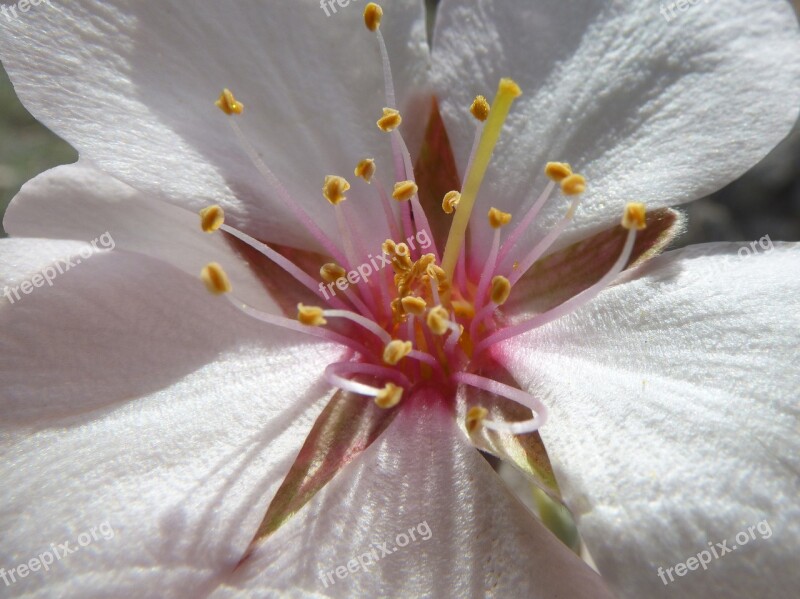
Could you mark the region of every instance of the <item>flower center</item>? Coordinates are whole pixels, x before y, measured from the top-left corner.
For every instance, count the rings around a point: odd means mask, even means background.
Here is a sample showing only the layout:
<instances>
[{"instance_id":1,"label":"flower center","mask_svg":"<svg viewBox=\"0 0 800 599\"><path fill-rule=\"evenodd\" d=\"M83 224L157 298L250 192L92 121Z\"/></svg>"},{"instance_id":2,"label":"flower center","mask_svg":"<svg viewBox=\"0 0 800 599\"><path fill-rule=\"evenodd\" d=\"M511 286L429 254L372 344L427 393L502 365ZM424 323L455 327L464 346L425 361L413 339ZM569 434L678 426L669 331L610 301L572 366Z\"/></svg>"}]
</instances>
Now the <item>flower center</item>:
<instances>
[{"instance_id":1,"label":"flower center","mask_svg":"<svg viewBox=\"0 0 800 599\"><path fill-rule=\"evenodd\" d=\"M497 343L545 324L589 302L625 267L632 252L637 230L645 227L644 205L628 204L621 223L630 231L616 264L598 282L558 307L511 326L504 326L499 311L525 272L542 257L572 220L587 182L566 163L549 162L544 169L550 182L523 212L522 220L511 229L512 215L492 207L488 212L488 225L493 231L492 245L481 255L467 255L466 235L470 224L476 226L473 209L498 140L514 100L523 93L512 79L501 79L492 105L479 95L469 109L477 124L469 163L460 189L447 192L442 201L442 210L453 217L443 254L439 253L419 197L410 155L401 133L402 116L397 109L389 59L380 27L383 13L378 5L370 2L363 13L367 29L375 33L383 65L386 106L375 124L389 136L393 154L394 184L390 195L377 174L379 166L372 157L363 159L354 169L355 176L374 186L384 211L386 238L377 259L359 247L357 234L345 212L349 182L340 175L326 175L321 192L335 214L341 246L328 236L291 196L253 147L235 120L244 113L244 105L226 88L215 103L224 112L236 138L267 183L334 260L320 266L320 282L271 247L225 224L221 207L212 206L201 211L201 226L207 233L222 230L256 249L320 298L320 306L298 305L297 320L262 312L237 300L221 265L212 262L200 274L210 292L226 295L234 306L260 321L310 334L344 345L352 350L345 361L329 365L324 374L332 386L372 398L381 408L393 408L417 385L427 381L453 389L465 384L506 397L532 410L532 419L511 423L488 420L485 408L472 408L467 415L468 430L480 425L516 434L536 431L546 419L546 409L536 398L520 390L473 373L483 353ZM519 241L556 190L571 201L561 221L532 248L521 247Z\"/></svg>"}]
</instances>

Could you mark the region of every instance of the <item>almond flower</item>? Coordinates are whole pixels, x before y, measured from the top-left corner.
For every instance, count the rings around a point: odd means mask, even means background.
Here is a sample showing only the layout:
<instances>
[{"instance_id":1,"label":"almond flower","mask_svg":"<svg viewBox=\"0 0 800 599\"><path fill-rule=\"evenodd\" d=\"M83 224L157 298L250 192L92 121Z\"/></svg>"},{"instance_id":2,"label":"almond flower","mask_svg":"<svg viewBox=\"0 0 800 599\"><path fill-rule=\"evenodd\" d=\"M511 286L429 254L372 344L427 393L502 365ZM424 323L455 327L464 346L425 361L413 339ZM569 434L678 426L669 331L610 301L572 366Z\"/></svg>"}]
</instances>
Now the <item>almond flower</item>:
<instances>
[{"instance_id":1,"label":"almond flower","mask_svg":"<svg viewBox=\"0 0 800 599\"><path fill-rule=\"evenodd\" d=\"M30 295L3 300L2 318L2 480L0 589L28 597L81 596L200 597L330 596L543 597L786 597L798 593L798 368L798 245L777 243L743 260L736 244L701 245L656 256L680 230L680 216L669 207L703 196L743 173L787 133L797 116L800 82L797 23L788 3L775 0L730 0L707 5L668 23L651 2L442 1L429 50L421 1L361 6L357 3L76 0L37 7L1 22L0 55L22 100L36 117L79 149L80 163L51 170L28 183L6 211L1 284L9 290L107 231L117 249L85 261ZM573 514L602 579L519 503L475 447L507 461ZM674 565L764 520L772 532L688 575ZM65 542L74 548L45 571L29 561ZM80 535L103 522L116 533L84 546Z\"/></svg>"}]
</instances>

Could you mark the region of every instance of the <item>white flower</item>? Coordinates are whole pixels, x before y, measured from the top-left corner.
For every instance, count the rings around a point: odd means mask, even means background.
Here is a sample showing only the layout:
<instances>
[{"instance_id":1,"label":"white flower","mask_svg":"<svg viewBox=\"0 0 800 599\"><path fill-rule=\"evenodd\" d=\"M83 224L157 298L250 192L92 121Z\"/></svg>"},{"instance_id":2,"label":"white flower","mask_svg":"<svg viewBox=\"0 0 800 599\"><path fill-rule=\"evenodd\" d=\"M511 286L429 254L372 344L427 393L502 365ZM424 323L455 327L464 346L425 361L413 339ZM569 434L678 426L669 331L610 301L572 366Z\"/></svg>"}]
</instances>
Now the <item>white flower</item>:
<instances>
[{"instance_id":1,"label":"white flower","mask_svg":"<svg viewBox=\"0 0 800 599\"><path fill-rule=\"evenodd\" d=\"M84 548L47 571L17 577L12 590L34 596L313 596L609 596L605 584L620 596L791 596L800 583L791 561L798 549L797 343L798 339L798 246L778 243L769 253L741 260L734 245L703 246L665 254L617 277L630 258L644 262L676 233L675 214L663 208L702 196L738 176L783 137L796 118L800 87L797 24L787 3L764 0L717 2L669 23L646 1L586 3L443 1L429 53L421 2L398 0L387 6L383 27L397 97L385 86L376 37L364 29L358 4L329 15L315 2L159 3L81 0L54 7L43 5L1 25L0 55L28 109L81 152L81 164L54 169L27 184L6 213L1 285L14 284L106 230L119 250L93 259L17 304L2 306L2 481L0 566L9 569L105 520L116 530L113 539ZM325 250L355 268L357 257L378 252L391 233L377 189L414 178L404 159L402 140L420 157L416 183L397 187L392 219L426 232L420 202L466 173L477 126L467 110L476 94L492 95L501 77L513 77L523 90L508 117L476 199L466 183L454 217L424 205L435 234L475 206L471 220L465 283L441 246L446 282L404 278L426 309L414 336L386 317L390 305L375 281L340 298L377 317L342 328L339 312L314 313L323 342L255 322L241 311L288 327L303 328L278 314L317 296L260 255L199 230L195 211L217 203L238 230L279 247L302 269L319 268ZM547 489L549 466L535 455L538 437L490 433L519 419L511 400L529 404L527 432L550 410L541 434L560 485L605 583L520 506L471 444L509 459ZM775 533L665 587L656 569L673 565L765 518ZM398 405L384 410L359 395L379 393L353 383L350 370L325 367L349 359L337 331L379 357L360 361L404 392ZM424 521L432 536L376 562L369 571L325 579L326 573ZM520 221L543 188L543 210L495 266L495 234L483 216L492 205ZM487 298L490 277L503 271L515 285L530 250L552 230L561 233L508 298L497 316ZM566 209L581 181L560 193L543 174L547 160L567 160L589 181L585 198ZM221 263L232 283L232 305L203 291L195 277L208 262ZM616 226L629 201L645 202L652 216L642 233ZM440 129L427 131L431 90L438 99L457 167L451 170ZM374 182L325 180L326 201L319 192L326 175L348 175L365 155L375 159ZM246 105L244 114L225 117L211 103L226 85ZM398 107L404 123L389 135L374 125L384 107ZM460 297L488 318L475 326L448 301ZM477 430L464 435L464 416L476 405L487 407L489 419L470 413ZM488 141L476 151L472 171L491 151ZM380 362L386 335L400 343ZM471 385L507 395L505 400L468 390ZM489 119L483 140L503 126ZM348 392L333 394L323 377ZM318 225L303 227L303 211ZM528 394L495 382L515 382Z\"/></svg>"}]
</instances>

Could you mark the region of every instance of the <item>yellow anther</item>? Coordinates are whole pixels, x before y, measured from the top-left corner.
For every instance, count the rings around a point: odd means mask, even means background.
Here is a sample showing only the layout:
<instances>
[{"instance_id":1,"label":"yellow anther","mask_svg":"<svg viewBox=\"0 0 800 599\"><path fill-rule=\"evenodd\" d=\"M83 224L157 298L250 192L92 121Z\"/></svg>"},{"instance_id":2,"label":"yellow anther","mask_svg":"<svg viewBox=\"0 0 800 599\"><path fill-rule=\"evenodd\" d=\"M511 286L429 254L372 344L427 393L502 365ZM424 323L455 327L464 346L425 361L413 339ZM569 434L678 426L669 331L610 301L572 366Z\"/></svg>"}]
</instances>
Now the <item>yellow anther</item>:
<instances>
[{"instance_id":1,"label":"yellow anther","mask_svg":"<svg viewBox=\"0 0 800 599\"><path fill-rule=\"evenodd\" d=\"M380 408L387 409L394 407L401 401L403 393L403 388L391 383L387 383L383 389L379 392L375 398L375 402Z\"/></svg>"},{"instance_id":2,"label":"yellow anther","mask_svg":"<svg viewBox=\"0 0 800 599\"><path fill-rule=\"evenodd\" d=\"M231 291L232 287L226 274L220 265L215 262L211 262L202 269L201 274L201 278L205 284L209 292L216 295L227 293Z\"/></svg>"},{"instance_id":3,"label":"yellow anther","mask_svg":"<svg viewBox=\"0 0 800 599\"><path fill-rule=\"evenodd\" d=\"M236 100L233 94L229 89L225 88L221 93L219 98L215 103L215 105L228 115L241 115L244 109L244 105Z\"/></svg>"},{"instance_id":4,"label":"yellow anther","mask_svg":"<svg viewBox=\"0 0 800 599\"><path fill-rule=\"evenodd\" d=\"M451 303L453 310L457 316L470 319L475 317L475 309L473 304L465 300L453 300Z\"/></svg>"},{"instance_id":5,"label":"yellow anther","mask_svg":"<svg viewBox=\"0 0 800 599\"><path fill-rule=\"evenodd\" d=\"M572 174L572 170L569 164L558 162L548 162L545 168L545 175L555 182L560 183Z\"/></svg>"},{"instance_id":6,"label":"yellow anther","mask_svg":"<svg viewBox=\"0 0 800 599\"><path fill-rule=\"evenodd\" d=\"M377 125L383 132L390 132L397 128L402 123L402 118L398 110L390 108L383 108L383 116L377 121Z\"/></svg>"},{"instance_id":7,"label":"yellow anther","mask_svg":"<svg viewBox=\"0 0 800 599\"><path fill-rule=\"evenodd\" d=\"M346 274L346 269L335 263L325 263L320 269L320 276L326 283L332 283L345 276Z\"/></svg>"},{"instance_id":8,"label":"yellow anther","mask_svg":"<svg viewBox=\"0 0 800 599\"><path fill-rule=\"evenodd\" d=\"M395 183L392 195L393 198L398 201L408 201L416 195L418 191L418 186L411 180Z\"/></svg>"},{"instance_id":9,"label":"yellow anther","mask_svg":"<svg viewBox=\"0 0 800 599\"><path fill-rule=\"evenodd\" d=\"M321 308L313 306L306 306L299 302L298 307L298 315L297 317L298 321L305 325L314 326L320 326L324 325L328 322L324 317L323 311Z\"/></svg>"},{"instance_id":10,"label":"yellow anther","mask_svg":"<svg viewBox=\"0 0 800 599\"><path fill-rule=\"evenodd\" d=\"M420 297L410 296L406 296L401 299L401 304L405 312L417 316L422 316L425 312L427 305L426 301Z\"/></svg>"},{"instance_id":11,"label":"yellow anther","mask_svg":"<svg viewBox=\"0 0 800 599\"><path fill-rule=\"evenodd\" d=\"M432 332L437 335L444 335L449 329L449 315L447 311L443 306L439 305L429 310L426 320L427 325Z\"/></svg>"},{"instance_id":12,"label":"yellow anther","mask_svg":"<svg viewBox=\"0 0 800 599\"><path fill-rule=\"evenodd\" d=\"M510 281L505 276L498 275L493 278L491 282L491 287L490 296L491 300L494 304L501 305L505 303L509 296L511 289Z\"/></svg>"},{"instance_id":13,"label":"yellow anther","mask_svg":"<svg viewBox=\"0 0 800 599\"><path fill-rule=\"evenodd\" d=\"M646 228L646 211L645 204L641 203L627 203L621 222L623 227L629 230L633 229L642 230Z\"/></svg>"},{"instance_id":14,"label":"yellow anther","mask_svg":"<svg viewBox=\"0 0 800 599\"><path fill-rule=\"evenodd\" d=\"M442 207L443 211L447 214L452 214L457 207L461 199L461 195L459 191L449 191L443 198Z\"/></svg>"},{"instance_id":15,"label":"yellow anther","mask_svg":"<svg viewBox=\"0 0 800 599\"><path fill-rule=\"evenodd\" d=\"M439 266L435 264L429 264L426 268L426 274L430 277L436 280L438 286L440 290L444 287L449 287L449 282L447 276L444 270Z\"/></svg>"},{"instance_id":16,"label":"yellow anther","mask_svg":"<svg viewBox=\"0 0 800 599\"><path fill-rule=\"evenodd\" d=\"M584 177L578 174L571 174L561 181L561 190L565 195L570 196L578 195L584 193L586 189L586 182Z\"/></svg>"},{"instance_id":17,"label":"yellow anther","mask_svg":"<svg viewBox=\"0 0 800 599\"><path fill-rule=\"evenodd\" d=\"M490 106L485 97L479 94L474 100L470 108L471 114L478 120L482 122L488 119L490 112Z\"/></svg>"},{"instance_id":18,"label":"yellow anther","mask_svg":"<svg viewBox=\"0 0 800 599\"><path fill-rule=\"evenodd\" d=\"M412 351L412 341L393 340L385 346L383 357L384 363L391 365L395 365Z\"/></svg>"},{"instance_id":19,"label":"yellow anther","mask_svg":"<svg viewBox=\"0 0 800 599\"><path fill-rule=\"evenodd\" d=\"M398 252L391 261L393 268L397 274L395 276L395 281L399 287L398 278L402 275L399 273L408 273L412 269L413 265L411 258L407 255L402 255ZM407 275L403 274L404 278ZM404 296L404 293L400 294Z\"/></svg>"},{"instance_id":20,"label":"yellow anther","mask_svg":"<svg viewBox=\"0 0 800 599\"><path fill-rule=\"evenodd\" d=\"M379 29L383 13L382 7L375 3L371 2L365 6L364 17L365 24L368 30L375 32Z\"/></svg>"},{"instance_id":21,"label":"yellow anther","mask_svg":"<svg viewBox=\"0 0 800 599\"><path fill-rule=\"evenodd\" d=\"M466 426L468 433L472 433L480 426L482 422L488 415L488 410L482 407L476 406L469 409L466 416Z\"/></svg>"},{"instance_id":22,"label":"yellow anther","mask_svg":"<svg viewBox=\"0 0 800 599\"><path fill-rule=\"evenodd\" d=\"M435 261L436 259L435 255L431 253L427 253L422 255L419 260L415 263L417 267L419 272L427 270L431 265L435 265Z\"/></svg>"},{"instance_id":23,"label":"yellow anther","mask_svg":"<svg viewBox=\"0 0 800 599\"><path fill-rule=\"evenodd\" d=\"M204 232L210 233L218 230L224 222L224 211L219 205L213 205L205 208L199 212L201 219L201 227Z\"/></svg>"},{"instance_id":24,"label":"yellow anther","mask_svg":"<svg viewBox=\"0 0 800 599\"><path fill-rule=\"evenodd\" d=\"M497 229L507 224L511 221L512 217L511 213L505 213L493 207L488 211L488 219L489 223L492 228Z\"/></svg>"},{"instance_id":25,"label":"yellow anther","mask_svg":"<svg viewBox=\"0 0 800 599\"><path fill-rule=\"evenodd\" d=\"M342 177L334 175L329 175L325 177L324 184L322 189L323 195L327 201L333 205L337 205L338 204L346 199L345 192L350 189L350 184Z\"/></svg>"},{"instance_id":26,"label":"yellow anther","mask_svg":"<svg viewBox=\"0 0 800 599\"><path fill-rule=\"evenodd\" d=\"M394 252L397 256L402 257L410 257L410 250L407 244L402 242L395 245Z\"/></svg>"},{"instance_id":27,"label":"yellow anther","mask_svg":"<svg viewBox=\"0 0 800 599\"><path fill-rule=\"evenodd\" d=\"M369 184L376 171L375 159L367 158L359 162L354 171L355 176L363 179Z\"/></svg>"}]
</instances>

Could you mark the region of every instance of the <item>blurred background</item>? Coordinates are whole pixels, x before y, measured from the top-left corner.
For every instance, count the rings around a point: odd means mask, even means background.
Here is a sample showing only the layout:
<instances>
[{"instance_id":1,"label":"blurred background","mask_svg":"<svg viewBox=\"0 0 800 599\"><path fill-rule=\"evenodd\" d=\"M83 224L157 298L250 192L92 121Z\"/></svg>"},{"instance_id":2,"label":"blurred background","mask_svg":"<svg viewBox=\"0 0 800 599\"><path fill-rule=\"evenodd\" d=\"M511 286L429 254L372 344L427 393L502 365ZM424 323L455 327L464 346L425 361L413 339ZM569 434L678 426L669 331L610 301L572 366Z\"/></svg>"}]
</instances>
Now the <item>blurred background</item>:
<instances>
[{"instance_id":1,"label":"blurred background","mask_svg":"<svg viewBox=\"0 0 800 599\"><path fill-rule=\"evenodd\" d=\"M688 231L674 246L678 246L711 241L754 241L768 234L771 240L800 241L800 126L796 126L791 135L760 163L739 179L711 196L683 207L689 216ZM25 181L54 166L77 161L77 154L71 147L36 122L17 100L5 71L0 68L0 214ZM439 0L426 0L432 13ZM800 0L793 0L794 6L800 13ZM0 225L0 236L5 235Z\"/></svg>"}]
</instances>

